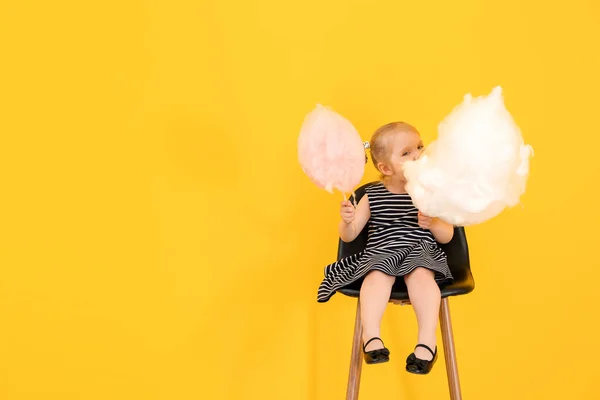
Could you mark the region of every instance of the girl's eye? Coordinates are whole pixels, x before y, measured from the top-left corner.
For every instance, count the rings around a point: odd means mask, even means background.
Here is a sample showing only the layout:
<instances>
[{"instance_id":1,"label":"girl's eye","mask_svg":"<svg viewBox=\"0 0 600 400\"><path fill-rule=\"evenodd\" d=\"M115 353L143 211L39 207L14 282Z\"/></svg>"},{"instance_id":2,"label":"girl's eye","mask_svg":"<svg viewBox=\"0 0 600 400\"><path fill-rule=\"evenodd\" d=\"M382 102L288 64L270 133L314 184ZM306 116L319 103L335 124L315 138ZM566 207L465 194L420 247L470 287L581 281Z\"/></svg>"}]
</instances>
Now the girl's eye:
<instances>
[{"instance_id":1,"label":"girl's eye","mask_svg":"<svg viewBox=\"0 0 600 400\"><path fill-rule=\"evenodd\" d=\"M405 151L402 155L403 157L406 156L407 156L411 153L408 151L406 153Z\"/></svg>"},{"instance_id":2,"label":"girl's eye","mask_svg":"<svg viewBox=\"0 0 600 400\"><path fill-rule=\"evenodd\" d=\"M424 145L419 145L418 148L420 150L422 150L424 147Z\"/></svg>"}]
</instances>

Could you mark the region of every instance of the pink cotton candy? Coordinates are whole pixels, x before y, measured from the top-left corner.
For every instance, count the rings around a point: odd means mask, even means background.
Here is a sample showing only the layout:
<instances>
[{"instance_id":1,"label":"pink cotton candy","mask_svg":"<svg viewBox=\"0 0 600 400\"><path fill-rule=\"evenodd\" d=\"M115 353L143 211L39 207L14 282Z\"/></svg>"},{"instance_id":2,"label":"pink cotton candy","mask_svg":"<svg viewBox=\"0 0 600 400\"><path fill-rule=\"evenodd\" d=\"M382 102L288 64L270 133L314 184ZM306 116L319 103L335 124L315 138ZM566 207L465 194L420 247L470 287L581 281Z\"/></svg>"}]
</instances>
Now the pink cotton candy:
<instances>
[{"instance_id":1,"label":"pink cotton candy","mask_svg":"<svg viewBox=\"0 0 600 400\"><path fill-rule=\"evenodd\" d=\"M318 104L315 109L306 116L298 138L298 153L299 161L303 170L314 184L332 193L335 188L344 193L352 193L363 177L365 165L365 152L363 143L357 131L349 121L327 107Z\"/></svg>"}]
</instances>

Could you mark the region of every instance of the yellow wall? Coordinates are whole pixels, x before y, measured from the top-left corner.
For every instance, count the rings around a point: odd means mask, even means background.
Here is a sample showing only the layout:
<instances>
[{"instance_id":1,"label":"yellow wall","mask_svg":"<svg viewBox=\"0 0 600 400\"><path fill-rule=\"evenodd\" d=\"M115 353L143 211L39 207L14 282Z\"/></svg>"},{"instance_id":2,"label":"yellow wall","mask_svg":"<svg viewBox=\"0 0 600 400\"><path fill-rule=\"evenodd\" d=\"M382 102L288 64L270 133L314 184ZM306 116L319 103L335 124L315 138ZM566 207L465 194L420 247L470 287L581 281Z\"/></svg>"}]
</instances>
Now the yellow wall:
<instances>
[{"instance_id":1,"label":"yellow wall","mask_svg":"<svg viewBox=\"0 0 600 400\"><path fill-rule=\"evenodd\" d=\"M4 1L0 2L0 161L2 189L0 219L0 394L1 400L48 399L185 399L330 400L344 397L355 302L339 295L323 306L315 302L323 266L335 257L339 195L332 196L312 185L297 164L296 140L303 117L318 102L329 105L353 121L365 140L378 125L400 118L415 124L429 141L435 138L437 123L470 91L478 95L503 85L507 104L536 153L524 205L468 231L477 286L474 294L451 301L464 399L599 399L598 292L600 265L597 249L599 159L598 111L600 87L600 8L597 1L543 2L501 1L274 1ZM361 399L444 399L447 393L443 360L427 378L406 375L403 361L415 343L415 322L411 308L389 308L382 333L392 351L392 363L364 369ZM364 180L376 177L370 166Z\"/></svg>"}]
</instances>

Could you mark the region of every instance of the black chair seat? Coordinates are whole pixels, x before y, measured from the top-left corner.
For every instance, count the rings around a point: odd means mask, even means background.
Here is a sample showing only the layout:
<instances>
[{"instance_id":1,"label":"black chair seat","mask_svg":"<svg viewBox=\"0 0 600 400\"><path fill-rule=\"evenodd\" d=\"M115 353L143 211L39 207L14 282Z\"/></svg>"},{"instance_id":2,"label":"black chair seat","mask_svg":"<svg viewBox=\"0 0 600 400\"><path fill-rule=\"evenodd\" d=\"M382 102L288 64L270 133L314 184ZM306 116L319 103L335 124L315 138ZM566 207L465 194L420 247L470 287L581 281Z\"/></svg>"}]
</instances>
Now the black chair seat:
<instances>
[{"instance_id":1,"label":"black chair seat","mask_svg":"<svg viewBox=\"0 0 600 400\"><path fill-rule=\"evenodd\" d=\"M441 294L442 298L451 296L462 295L469 293L474 290L474 280L470 270L469 270L460 277L454 275L454 282L448 285L441 287ZM390 298L392 300L405 301L409 299L407 289L403 280L399 278L393 286ZM338 290L338 292L351 297L359 297L360 289L362 283L362 279L346 287Z\"/></svg>"},{"instance_id":2,"label":"black chair seat","mask_svg":"<svg viewBox=\"0 0 600 400\"><path fill-rule=\"evenodd\" d=\"M454 280L451 284L441 287L441 294L443 298L450 296L463 295L471 292L474 288L474 280L470 268L468 246L465 233L464 228L460 227L455 227L453 239L448 243L440 246L447 256L449 267L452 273ZM355 240L349 243L339 240L338 253L338 260L345 257L352 255L364 250L367 242L368 223L363 230ZM408 293L405 285L403 279L397 279L392 289L391 300L403 301L408 300ZM362 281L362 279L338 290L338 292L351 297L358 297ZM356 192L356 202L358 203L364 194L367 186L374 184L373 182L361 186Z\"/></svg>"}]
</instances>

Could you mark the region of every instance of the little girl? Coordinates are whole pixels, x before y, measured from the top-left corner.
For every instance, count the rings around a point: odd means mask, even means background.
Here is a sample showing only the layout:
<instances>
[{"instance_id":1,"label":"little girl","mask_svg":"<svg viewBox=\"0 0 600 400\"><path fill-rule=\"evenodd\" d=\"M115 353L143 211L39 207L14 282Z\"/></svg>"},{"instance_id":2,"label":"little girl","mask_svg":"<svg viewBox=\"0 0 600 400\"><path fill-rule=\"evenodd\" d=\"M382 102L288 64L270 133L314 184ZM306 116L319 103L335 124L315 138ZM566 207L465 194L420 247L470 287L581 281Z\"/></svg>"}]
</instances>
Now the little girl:
<instances>
[{"instance_id":1,"label":"little girl","mask_svg":"<svg viewBox=\"0 0 600 400\"><path fill-rule=\"evenodd\" d=\"M325 277L318 290L318 302L326 302L340 289L364 277L360 291L360 303L363 329L364 357L367 364L388 362L390 353L380 338L380 324L394 284L397 278L403 279L408 289L409 298L416 314L418 326L418 343L414 352L407 357L406 371L417 374L428 374L437 358L436 329L441 298L439 285L450 283L452 279L445 254L436 243L448 243L453 237L454 227L436 218L431 218L420 213L415 207L405 189L406 181L403 172L403 165L406 161L418 159L425 148L417 130L410 125L402 122L394 122L379 128L370 139L370 150L372 161L381 174L381 181L367 187L366 192L355 208L350 201L341 202L339 234L344 243L353 241L369 221L368 241L364 251L331 264L325 268Z\"/></svg>"}]
</instances>

